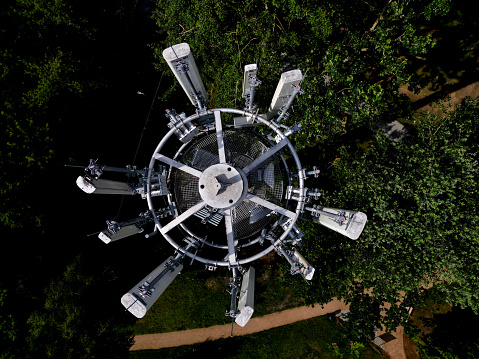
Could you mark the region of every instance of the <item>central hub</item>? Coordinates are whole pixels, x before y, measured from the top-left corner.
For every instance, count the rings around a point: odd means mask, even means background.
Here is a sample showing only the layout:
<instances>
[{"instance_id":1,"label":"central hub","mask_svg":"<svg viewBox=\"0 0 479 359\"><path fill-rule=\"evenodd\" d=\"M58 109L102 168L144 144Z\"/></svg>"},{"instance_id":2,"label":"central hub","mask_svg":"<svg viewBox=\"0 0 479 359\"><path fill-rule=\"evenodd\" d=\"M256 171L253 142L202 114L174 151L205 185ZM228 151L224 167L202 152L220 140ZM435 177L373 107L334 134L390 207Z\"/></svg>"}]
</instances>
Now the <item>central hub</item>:
<instances>
[{"instance_id":1,"label":"central hub","mask_svg":"<svg viewBox=\"0 0 479 359\"><path fill-rule=\"evenodd\" d=\"M205 169L199 179L199 192L202 199L211 207L222 209L233 207L243 200L246 195L247 189L247 180L245 174L240 170L228 164L215 164Z\"/></svg>"}]
</instances>

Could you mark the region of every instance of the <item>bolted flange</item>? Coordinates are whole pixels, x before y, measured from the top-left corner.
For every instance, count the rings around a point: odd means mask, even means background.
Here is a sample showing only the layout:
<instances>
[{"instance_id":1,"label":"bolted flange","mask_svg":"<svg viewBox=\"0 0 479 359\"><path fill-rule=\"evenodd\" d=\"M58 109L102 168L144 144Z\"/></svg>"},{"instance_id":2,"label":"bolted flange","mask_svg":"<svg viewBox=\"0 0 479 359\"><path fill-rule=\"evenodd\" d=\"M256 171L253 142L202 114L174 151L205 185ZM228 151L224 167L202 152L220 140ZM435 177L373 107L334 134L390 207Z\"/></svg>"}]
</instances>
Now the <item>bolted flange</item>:
<instances>
[{"instance_id":1,"label":"bolted flange","mask_svg":"<svg viewBox=\"0 0 479 359\"><path fill-rule=\"evenodd\" d=\"M199 180L199 192L202 199L210 206L214 208L225 209L230 208L235 206L243 200L247 194L248 184L246 176L243 171L228 164L215 164L204 170Z\"/></svg>"}]
</instances>

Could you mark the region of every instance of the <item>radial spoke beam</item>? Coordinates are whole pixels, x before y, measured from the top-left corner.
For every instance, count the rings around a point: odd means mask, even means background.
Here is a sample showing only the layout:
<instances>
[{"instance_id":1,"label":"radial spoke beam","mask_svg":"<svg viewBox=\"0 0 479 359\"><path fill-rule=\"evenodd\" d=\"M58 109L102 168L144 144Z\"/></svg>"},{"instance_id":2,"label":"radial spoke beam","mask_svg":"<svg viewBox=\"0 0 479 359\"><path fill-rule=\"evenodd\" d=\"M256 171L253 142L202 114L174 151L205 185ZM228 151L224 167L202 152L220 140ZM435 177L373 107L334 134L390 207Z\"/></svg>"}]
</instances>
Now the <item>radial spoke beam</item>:
<instances>
[{"instance_id":1,"label":"radial spoke beam","mask_svg":"<svg viewBox=\"0 0 479 359\"><path fill-rule=\"evenodd\" d=\"M288 140L287 139L283 139L278 143L265 152L260 156L248 165L247 166L243 168L243 172L247 175L252 171L263 163L279 151L288 144Z\"/></svg>"},{"instance_id":2,"label":"radial spoke beam","mask_svg":"<svg viewBox=\"0 0 479 359\"><path fill-rule=\"evenodd\" d=\"M226 231L228 250L228 260L231 265L236 265L237 263L236 253L234 240L234 235L231 216L231 209L227 209L224 214Z\"/></svg>"},{"instance_id":3,"label":"radial spoke beam","mask_svg":"<svg viewBox=\"0 0 479 359\"><path fill-rule=\"evenodd\" d=\"M180 170L188 173L194 176L199 178L201 176L202 172L193 168L182 163L172 159L159 153L155 153L155 159L172 166Z\"/></svg>"},{"instance_id":4,"label":"radial spoke beam","mask_svg":"<svg viewBox=\"0 0 479 359\"><path fill-rule=\"evenodd\" d=\"M205 206L205 202L202 200L196 204L171 221L160 229L160 231L163 235L169 231L176 226L184 221L191 216L197 212Z\"/></svg>"},{"instance_id":5,"label":"radial spoke beam","mask_svg":"<svg viewBox=\"0 0 479 359\"><path fill-rule=\"evenodd\" d=\"M247 194L246 199L247 199L258 204L271 210L275 212L286 216L290 218L295 218L296 215L297 214L286 209L268 201L252 194Z\"/></svg>"},{"instance_id":6,"label":"radial spoke beam","mask_svg":"<svg viewBox=\"0 0 479 359\"><path fill-rule=\"evenodd\" d=\"M218 149L219 159L220 163L226 163L225 146L224 142L224 138L221 119L221 113L220 111L216 111L214 112L215 118L215 124L217 139Z\"/></svg>"}]
</instances>

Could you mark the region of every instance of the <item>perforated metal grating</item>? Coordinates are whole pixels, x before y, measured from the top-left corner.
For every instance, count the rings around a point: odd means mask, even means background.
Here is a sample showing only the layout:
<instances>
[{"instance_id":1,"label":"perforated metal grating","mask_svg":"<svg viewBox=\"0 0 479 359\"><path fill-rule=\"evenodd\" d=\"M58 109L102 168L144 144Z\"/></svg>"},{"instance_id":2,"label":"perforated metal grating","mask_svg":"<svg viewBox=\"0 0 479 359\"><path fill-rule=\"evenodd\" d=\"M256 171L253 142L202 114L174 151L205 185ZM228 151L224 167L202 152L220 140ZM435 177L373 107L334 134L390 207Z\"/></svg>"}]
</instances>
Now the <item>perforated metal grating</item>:
<instances>
[{"instance_id":1,"label":"perforated metal grating","mask_svg":"<svg viewBox=\"0 0 479 359\"><path fill-rule=\"evenodd\" d=\"M276 156L272 156L259 167L248 174L248 192L279 205L283 194L283 179L281 171L280 162ZM258 136L251 132L225 131L224 136L226 161L236 168L242 169L264 153L268 148ZM269 210L246 199L232 209L233 230L237 239L248 237L256 233L263 228L271 219ZM213 133L197 140L192 143L178 161L202 171L212 165L219 163L217 136ZM200 201L201 197L198 190L198 178L180 170L174 170L174 192L178 209L182 212L188 209Z\"/></svg>"}]
</instances>

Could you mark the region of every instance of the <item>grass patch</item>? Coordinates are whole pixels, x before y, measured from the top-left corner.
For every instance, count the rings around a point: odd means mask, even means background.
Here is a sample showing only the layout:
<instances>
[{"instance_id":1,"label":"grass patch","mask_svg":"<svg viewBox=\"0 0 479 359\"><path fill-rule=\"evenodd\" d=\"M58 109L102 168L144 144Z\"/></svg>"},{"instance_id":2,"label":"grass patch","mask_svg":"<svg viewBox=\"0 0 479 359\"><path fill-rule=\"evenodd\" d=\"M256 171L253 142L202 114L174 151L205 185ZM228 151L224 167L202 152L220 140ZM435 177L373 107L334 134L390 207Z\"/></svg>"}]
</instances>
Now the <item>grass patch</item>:
<instances>
[{"instance_id":1,"label":"grass patch","mask_svg":"<svg viewBox=\"0 0 479 359\"><path fill-rule=\"evenodd\" d=\"M415 310L407 327L406 336L411 339L405 340L405 349L411 359L420 358L479 358L479 336L476 329L479 324L479 315L475 314L470 308L462 309L458 307L453 307L436 297L434 300L426 300L423 305ZM436 296L441 293L436 292Z\"/></svg>"},{"instance_id":2,"label":"grass patch","mask_svg":"<svg viewBox=\"0 0 479 359\"><path fill-rule=\"evenodd\" d=\"M344 358L379 358L383 357L369 346L351 342L344 327L340 326L334 321L329 320L327 316L322 316L246 336L236 337L187 346L155 350L135 351L130 353L132 359L166 358L175 359L204 356L210 358L253 358L257 359L264 358ZM333 343L337 343L337 349L333 348Z\"/></svg>"},{"instance_id":3,"label":"grass patch","mask_svg":"<svg viewBox=\"0 0 479 359\"><path fill-rule=\"evenodd\" d=\"M170 332L200 328L231 323L231 319L224 316L225 311L229 309L230 302L229 285L229 270L220 268L213 273L197 267L188 267L177 277L147 313L145 317L137 321L134 327L134 335ZM280 283L280 278L284 275L291 275L281 271L278 258L274 254L270 254L255 263L256 274L255 293L255 312L253 316L261 316L282 310L300 306L302 301L298 294L291 288ZM301 281L300 276L296 280Z\"/></svg>"},{"instance_id":4,"label":"grass patch","mask_svg":"<svg viewBox=\"0 0 479 359\"><path fill-rule=\"evenodd\" d=\"M229 295L225 290L226 286L221 282L221 278L215 277L215 274L202 270L194 270L189 272L185 272L179 275L155 303L144 318L138 320L134 327L134 331L135 335L176 331L192 329L227 323L226 319L223 314L229 301Z\"/></svg>"}]
</instances>

